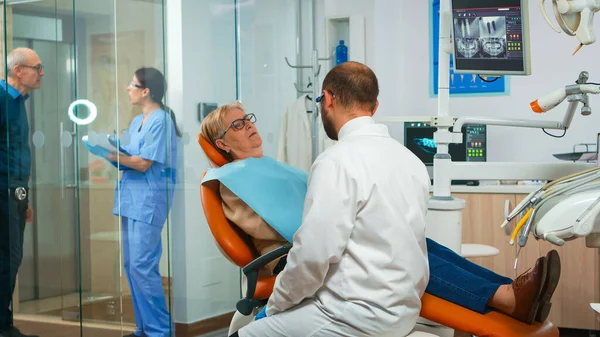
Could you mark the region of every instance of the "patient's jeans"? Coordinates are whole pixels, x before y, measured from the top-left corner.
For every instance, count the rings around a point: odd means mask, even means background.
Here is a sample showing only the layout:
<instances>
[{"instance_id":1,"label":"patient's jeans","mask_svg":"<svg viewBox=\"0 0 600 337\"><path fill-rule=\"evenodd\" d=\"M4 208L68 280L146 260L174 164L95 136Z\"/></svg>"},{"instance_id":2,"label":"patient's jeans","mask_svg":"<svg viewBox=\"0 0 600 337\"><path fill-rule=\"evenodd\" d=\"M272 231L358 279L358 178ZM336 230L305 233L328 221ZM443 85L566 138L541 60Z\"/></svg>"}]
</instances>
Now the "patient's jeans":
<instances>
[{"instance_id":1,"label":"patient's jeans","mask_svg":"<svg viewBox=\"0 0 600 337\"><path fill-rule=\"evenodd\" d=\"M430 279L425 292L480 313L485 313L490 310L485 305L501 285L513 283L510 278L504 277L467 260L451 250L439 244L432 240L426 239L427 244L430 274Z\"/></svg>"}]
</instances>

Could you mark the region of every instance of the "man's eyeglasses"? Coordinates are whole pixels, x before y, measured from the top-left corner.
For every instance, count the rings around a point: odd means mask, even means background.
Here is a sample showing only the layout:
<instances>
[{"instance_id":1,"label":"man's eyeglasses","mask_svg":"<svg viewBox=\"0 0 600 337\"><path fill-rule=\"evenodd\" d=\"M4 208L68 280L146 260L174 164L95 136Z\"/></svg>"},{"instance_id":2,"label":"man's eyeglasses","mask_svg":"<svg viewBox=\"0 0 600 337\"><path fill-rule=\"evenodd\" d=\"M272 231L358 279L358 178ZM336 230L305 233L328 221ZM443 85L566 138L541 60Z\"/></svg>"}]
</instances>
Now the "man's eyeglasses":
<instances>
[{"instance_id":1,"label":"man's eyeglasses","mask_svg":"<svg viewBox=\"0 0 600 337\"><path fill-rule=\"evenodd\" d=\"M36 70L38 74L42 74L41 73L43 70L43 66L42 64L38 64L34 66L26 65L20 65L18 66L29 68Z\"/></svg>"},{"instance_id":2,"label":"man's eyeglasses","mask_svg":"<svg viewBox=\"0 0 600 337\"><path fill-rule=\"evenodd\" d=\"M229 126L218 138L218 139L222 139L230 128L232 128L236 130L240 130L244 128L245 126L246 121L248 121L252 123L256 123L256 118L254 114L250 113L251 114L247 114L244 118L237 119L232 122Z\"/></svg>"},{"instance_id":3,"label":"man's eyeglasses","mask_svg":"<svg viewBox=\"0 0 600 337\"><path fill-rule=\"evenodd\" d=\"M329 92L332 96L333 97L335 98L335 94L329 90L324 90L322 94L317 97L315 101L316 103L320 103L323 99L325 95L324 91L325 91Z\"/></svg>"}]
</instances>

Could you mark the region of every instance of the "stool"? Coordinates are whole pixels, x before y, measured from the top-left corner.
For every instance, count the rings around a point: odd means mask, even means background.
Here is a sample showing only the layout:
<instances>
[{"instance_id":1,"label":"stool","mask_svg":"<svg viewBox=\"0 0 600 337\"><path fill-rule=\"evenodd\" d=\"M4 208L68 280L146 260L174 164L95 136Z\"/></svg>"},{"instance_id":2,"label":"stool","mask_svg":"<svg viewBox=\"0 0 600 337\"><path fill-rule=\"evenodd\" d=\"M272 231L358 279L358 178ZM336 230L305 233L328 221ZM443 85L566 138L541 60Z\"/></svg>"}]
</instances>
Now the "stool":
<instances>
[{"instance_id":1,"label":"stool","mask_svg":"<svg viewBox=\"0 0 600 337\"><path fill-rule=\"evenodd\" d=\"M496 248L491 246L478 244L462 244L461 250L461 254L464 258L481 257L485 257L494 256L499 254L499 250Z\"/></svg>"}]
</instances>

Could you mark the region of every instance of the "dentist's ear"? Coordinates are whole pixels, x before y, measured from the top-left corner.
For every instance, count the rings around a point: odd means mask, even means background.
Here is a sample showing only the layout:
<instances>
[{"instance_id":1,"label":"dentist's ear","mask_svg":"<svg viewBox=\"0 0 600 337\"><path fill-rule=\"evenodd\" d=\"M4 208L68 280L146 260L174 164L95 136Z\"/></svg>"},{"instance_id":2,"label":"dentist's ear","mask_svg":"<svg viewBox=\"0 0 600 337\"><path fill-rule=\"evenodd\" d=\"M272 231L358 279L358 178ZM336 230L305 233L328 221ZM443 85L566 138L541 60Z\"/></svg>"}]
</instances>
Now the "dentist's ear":
<instances>
[{"instance_id":1,"label":"dentist's ear","mask_svg":"<svg viewBox=\"0 0 600 337\"><path fill-rule=\"evenodd\" d=\"M371 113L372 117L376 112L378 108L379 104L379 103L377 100L376 103Z\"/></svg>"},{"instance_id":2,"label":"dentist's ear","mask_svg":"<svg viewBox=\"0 0 600 337\"><path fill-rule=\"evenodd\" d=\"M328 90L324 90L324 95L322 103L330 110L333 109L334 100L333 99L334 96Z\"/></svg>"}]
</instances>

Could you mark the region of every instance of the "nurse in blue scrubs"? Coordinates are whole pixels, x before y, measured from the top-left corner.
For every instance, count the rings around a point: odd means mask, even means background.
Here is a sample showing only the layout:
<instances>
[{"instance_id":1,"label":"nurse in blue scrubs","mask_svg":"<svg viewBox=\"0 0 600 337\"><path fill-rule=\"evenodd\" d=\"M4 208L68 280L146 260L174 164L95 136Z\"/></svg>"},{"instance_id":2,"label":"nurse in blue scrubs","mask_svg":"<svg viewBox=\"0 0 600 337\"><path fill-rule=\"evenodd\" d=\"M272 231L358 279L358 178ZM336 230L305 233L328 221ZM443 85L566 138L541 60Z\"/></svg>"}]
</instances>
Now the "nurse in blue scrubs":
<instances>
[{"instance_id":1,"label":"nurse in blue scrubs","mask_svg":"<svg viewBox=\"0 0 600 337\"><path fill-rule=\"evenodd\" d=\"M134 118L129 128L121 138L121 146L129 155L113 153L108 156L109 160L117 162L123 174L115 189L113 214L122 217L122 227L124 266L132 294L137 330L129 337L163 337L170 336L170 316L167 310L165 296L159 271L159 264L162 252L161 235L172 201L175 182L175 164L177 156L177 137L181 136L173 112L163 104L166 84L163 74L155 68L142 68L137 70L127 90L132 104L140 106L143 113Z\"/></svg>"}]
</instances>

